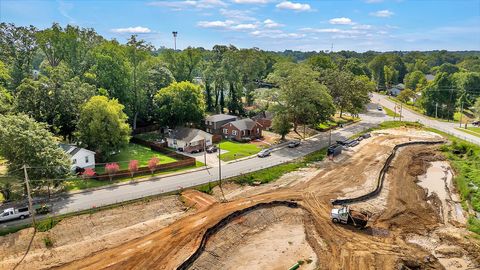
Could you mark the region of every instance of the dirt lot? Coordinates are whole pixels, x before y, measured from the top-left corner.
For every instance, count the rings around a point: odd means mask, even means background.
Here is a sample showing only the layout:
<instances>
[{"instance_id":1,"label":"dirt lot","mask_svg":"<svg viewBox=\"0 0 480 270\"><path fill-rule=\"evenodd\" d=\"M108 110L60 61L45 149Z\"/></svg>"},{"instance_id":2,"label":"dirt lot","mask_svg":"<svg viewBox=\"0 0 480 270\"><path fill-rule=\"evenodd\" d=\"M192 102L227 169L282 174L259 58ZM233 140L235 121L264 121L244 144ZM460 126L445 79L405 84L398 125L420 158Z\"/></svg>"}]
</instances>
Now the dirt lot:
<instances>
[{"instance_id":1,"label":"dirt lot","mask_svg":"<svg viewBox=\"0 0 480 270\"><path fill-rule=\"evenodd\" d=\"M379 132L333 161L325 161L308 168L284 176L276 182L258 187L239 187L233 184L223 185L228 202L220 203L202 196L200 201L209 201L193 213L182 213L182 206L178 204L178 219L166 221L133 237L107 245L102 242L89 242L90 247L98 252L86 252L73 256L73 250L66 250L61 253L39 248L27 257L28 264L22 264L20 268L39 269L55 266L65 269L175 269L195 252L208 228L215 226L223 219L234 212L262 203L276 201L296 201L300 208L277 207L260 208L237 216L213 234L206 243L205 249L194 262L192 269L286 269L297 261L302 261L301 269L478 269L480 265L480 243L465 230L463 220L459 218L454 191L448 179L448 173L429 172L430 164L444 160L434 147L418 146L407 147L400 151L388 171L385 187L378 196L369 201L353 205L352 209L368 209L373 215L366 229L360 230L344 225L333 224L330 219L331 199L363 194L374 188L375 178L394 145L408 141L438 140L435 134L416 130L398 129ZM424 177L443 181L448 196L439 195L438 182L423 181ZM9 251L9 262L15 262L14 253ZM200 200L193 192L193 200ZM19 239L11 239L12 245ZM10 237L18 237L22 232ZM102 235L105 240L109 235ZM10 266L4 262L3 267Z\"/></svg>"}]
</instances>

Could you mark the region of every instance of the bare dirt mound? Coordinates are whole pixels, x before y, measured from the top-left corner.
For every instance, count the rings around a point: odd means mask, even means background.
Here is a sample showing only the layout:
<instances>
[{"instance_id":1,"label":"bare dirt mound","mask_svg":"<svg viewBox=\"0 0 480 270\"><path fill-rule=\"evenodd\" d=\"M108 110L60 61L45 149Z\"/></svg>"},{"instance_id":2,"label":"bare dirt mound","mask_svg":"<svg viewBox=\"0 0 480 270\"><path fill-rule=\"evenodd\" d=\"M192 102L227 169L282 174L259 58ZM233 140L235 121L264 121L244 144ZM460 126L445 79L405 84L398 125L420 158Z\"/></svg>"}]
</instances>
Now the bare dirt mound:
<instances>
[{"instance_id":1,"label":"bare dirt mound","mask_svg":"<svg viewBox=\"0 0 480 270\"><path fill-rule=\"evenodd\" d=\"M320 269L444 269L439 260L457 253L458 249L440 249L437 257L434 251L412 241L413 237L421 236L428 237L439 230L443 224L434 199L427 198L426 192L415 181L416 176L425 172L429 162L440 159L434 148L422 146L407 148L398 154L387 174L388 192L377 196L385 201L377 210L375 219L370 222L370 228L359 230L346 225L333 224L330 219L331 199L366 193L372 190L375 177L395 145L409 141L439 140L429 132L405 129L398 129L374 134L372 138L362 141L361 145L344 152L342 159L323 163L317 175L302 181L289 181L287 185L262 187L260 193L248 191L244 197L238 192L230 202L215 203L162 229L145 236L102 251L67 264L58 264L63 269L175 269L197 251L206 232L233 213L265 203L276 201L295 201L304 210L292 209L278 212L258 209L241 218L231 220L206 243L206 250L194 262L196 269L221 269L249 268L251 260L271 270L270 265L262 264L264 260L288 258L279 266L284 269L291 266L290 261L294 259L287 252L306 260L307 255L313 258L311 264ZM457 239L464 239L458 245L469 257L477 251L474 240L465 238L464 229L459 229ZM449 240L448 233L437 232L438 242L450 245L458 240ZM281 238L291 238L292 245L303 252L296 254ZM316 260L308 247L312 248L316 256ZM303 213L303 218L295 217ZM308 244L304 242L303 235Z\"/></svg>"},{"instance_id":2,"label":"bare dirt mound","mask_svg":"<svg viewBox=\"0 0 480 270\"><path fill-rule=\"evenodd\" d=\"M206 208L211 205L218 202L217 201L217 200L213 197L207 194L201 192L197 190L190 189L185 191L181 192L182 197L184 200L185 204L191 207L194 207L199 210Z\"/></svg>"},{"instance_id":3,"label":"bare dirt mound","mask_svg":"<svg viewBox=\"0 0 480 270\"><path fill-rule=\"evenodd\" d=\"M244 269L285 269L285 266L292 265L298 261L304 261L306 266L308 263L310 267L302 269L314 269L316 262L316 254L307 242L303 221L305 213L302 209L294 209L283 206L275 206L277 207L265 208L254 211L233 221L220 231L215 234L208 242L204 251L191 267L193 269L203 269L207 270L220 269L234 269L240 267Z\"/></svg>"}]
</instances>

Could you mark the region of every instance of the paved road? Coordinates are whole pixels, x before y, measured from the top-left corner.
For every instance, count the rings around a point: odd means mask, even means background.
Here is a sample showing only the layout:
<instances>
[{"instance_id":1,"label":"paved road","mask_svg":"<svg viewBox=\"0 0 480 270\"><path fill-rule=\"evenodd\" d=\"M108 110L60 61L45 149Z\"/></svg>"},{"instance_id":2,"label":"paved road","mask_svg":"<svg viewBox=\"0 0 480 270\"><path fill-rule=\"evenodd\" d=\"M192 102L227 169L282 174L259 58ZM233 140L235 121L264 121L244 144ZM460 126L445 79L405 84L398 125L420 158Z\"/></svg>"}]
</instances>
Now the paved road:
<instances>
[{"instance_id":1,"label":"paved road","mask_svg":"<svg viewBox=\"0 0 480 270\"><path fill-rule=\"evenodd\" d=\"M212 169L193 172L181 175L166 177L157 180L147 181L112 187L81 193L69 195L59 199L53 203L52 209L55 214L64 214L139 198L174 191L179 189L217 181L219 177L218 167ZM297 148L283 148L275 150L270 157L260 158L256 157L222 165L222 179L254 171L284 163L305 155L314 151L320 150L328 145L328 132L310 138L305 141ZM357 133L374 126L387 119L384 113L377 111L375 104L370 104L368 113L360 115L363 121L332 132L332 141L344 139L348 138ZM17 225L27 222L19 220L1 224L1 227Z\"/></svg>"},{"instance_id":2,"label":"paved road","mask_svg":"<svg viewBox=\"0 0 480 270\"><path fill-rule=\"evenodd\" d=\"M458 130L454 128L459 127L458 123L447 122L435 120L412 111L405 107L402 107L402 120L404 119L407 121L417 121L428 127L431 127L447 133L454 136L476 144L480 145L480 138ZM373 95L372 101L380 104L392 110L394 109L395 103L388 99L386 96L375 93Z\"/></svg>"}]
</instances>

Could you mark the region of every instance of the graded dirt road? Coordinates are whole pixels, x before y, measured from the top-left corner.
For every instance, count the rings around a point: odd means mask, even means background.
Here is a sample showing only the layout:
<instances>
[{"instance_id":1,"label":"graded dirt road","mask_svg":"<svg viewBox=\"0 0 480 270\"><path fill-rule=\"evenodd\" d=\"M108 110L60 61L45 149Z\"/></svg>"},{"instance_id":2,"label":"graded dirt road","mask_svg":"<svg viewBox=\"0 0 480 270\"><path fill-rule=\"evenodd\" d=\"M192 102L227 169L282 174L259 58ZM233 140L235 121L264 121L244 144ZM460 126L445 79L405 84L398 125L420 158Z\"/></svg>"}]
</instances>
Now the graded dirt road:
<instances>
[{"instance_id":1,"label":"graded dirt road","mask_svg":"<svg viewBox=\"0 0 480 270\"><path fill-rule=\"evenodd\" d=\"M279 205L259 207L228 220L207 240L204 249L189 267L193 269L286 269L298 261L303 261L301 269L442 269L454 267L458 269L474 269L480 266L480 245L464 228L462 224L449 217L441 218L440 200L434 195L427 196L427 192L417 184L417 176L425 174L430 162L443 159L434 146L410 146L400 151L388 171L385 188L377 197L373 198L369 210L374 215L366 229L360 230L350 226L334 224L330 221L331 199L364 194L374 189L376 176L395 145L409 141L439 140L435 134L417 130L398 129L389 131L377 132L372 138L362 141L360 145L347 151L334 161L323 161L316 176L280 186L265 185L236 196L228 202L220 203L205 195L200 196L195 192L187 192L185 196L201 205L196 213L184 217L157 231L66 264L57 265L61 269L175 269L187 260L198 248L206 231L215 226L226 217L244 209L275 201L295 202L299 207L287 207ZM352 205L354 209L368 206L366 202ZM34 265L42 266L41 262L30 262Z\"/></svg>"}]
</instances>

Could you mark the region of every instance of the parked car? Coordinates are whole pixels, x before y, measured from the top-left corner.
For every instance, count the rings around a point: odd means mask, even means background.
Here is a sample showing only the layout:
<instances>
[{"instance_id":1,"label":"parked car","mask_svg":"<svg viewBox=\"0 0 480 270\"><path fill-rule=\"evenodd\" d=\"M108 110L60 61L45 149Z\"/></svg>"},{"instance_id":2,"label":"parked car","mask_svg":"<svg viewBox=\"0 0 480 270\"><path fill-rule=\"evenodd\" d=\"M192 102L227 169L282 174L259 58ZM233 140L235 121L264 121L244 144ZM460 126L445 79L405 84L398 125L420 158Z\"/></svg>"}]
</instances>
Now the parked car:
<instances>
[{"instance_id":1,"label":"parked car","mask_svg":"<svg viewBox=\"0 0 480 270\"><path fill-rule=\"evenodd\" d=\"M271 155L271 150L267 149L265 149L261 151L256 155L261 158L266 157L270 155Z\"/></svg>"},{"instance_id":2,"label":"parked car","mask_svg":"<svg viewBox=\"0 0 480 270\"><path fill-rule=\"evenodd\" d=\"M294 141L292 141L288 143L288 147L290 148L294 148L299 146L300 145L300 141L296 140Z\"/></svg>"},{"instance_id":3,"label":"parked car","mask_svg":"<svg viewBox=\"0 0 480 270\"><path fill-rule=\"evenodd\" d=\"M0 222L5 221L7 221L15 219L23 219L31 215L30 214L28 207L23 207L21 208L10 208L3 210L3 211L0 215Z\"/></svg>"},{"instance_id":4,"label":"parked car","mask_svg":"<svg viewBox=\"0 0 480 270\"><path fill-rule=\"evenodd\" d=\"M371 137L371 134L369 133L367 133L360 136L364 138L362 139L366 139Z\"/></svg>"},{"instance_id":5,"label":"parked car","mask_svg":"<svg viewBox=\"0 0 480 270\"><path fill-rule=\"evenodd\" d=\"M352 140L346 145L349 147L354 147L358 145L359 144L358 140Z\"/></svg>"},{"instance_id":6,"label":"parked car","mask_svg":"<svg viewBox=\"0 0 480 270\"><path fill-rule=\"evenodd\" d=\"M207 147L206 150L207 153L212 153L217 152L218 148L214 145L211 145Z\"/></svg>"},{"instance_id":7,"label":"parked car","mask_svg":"<svg viewBox=\"0 0 480 270\"><path fill-rule=\"evenodd\" d=\"M377 108L378 111L382 111L383 110L382 106L378 105Z\"/></svg>"},{"instance_id":8,"label":"parked car","mask_svg":"<svg viewBox=\"0 0 480 270\"><path fill-rule=\"evenodd\" d=\"M476 121L472 122L472 125L476 126L480 126L480 121Z\"/></svg>"}]
</instances>

